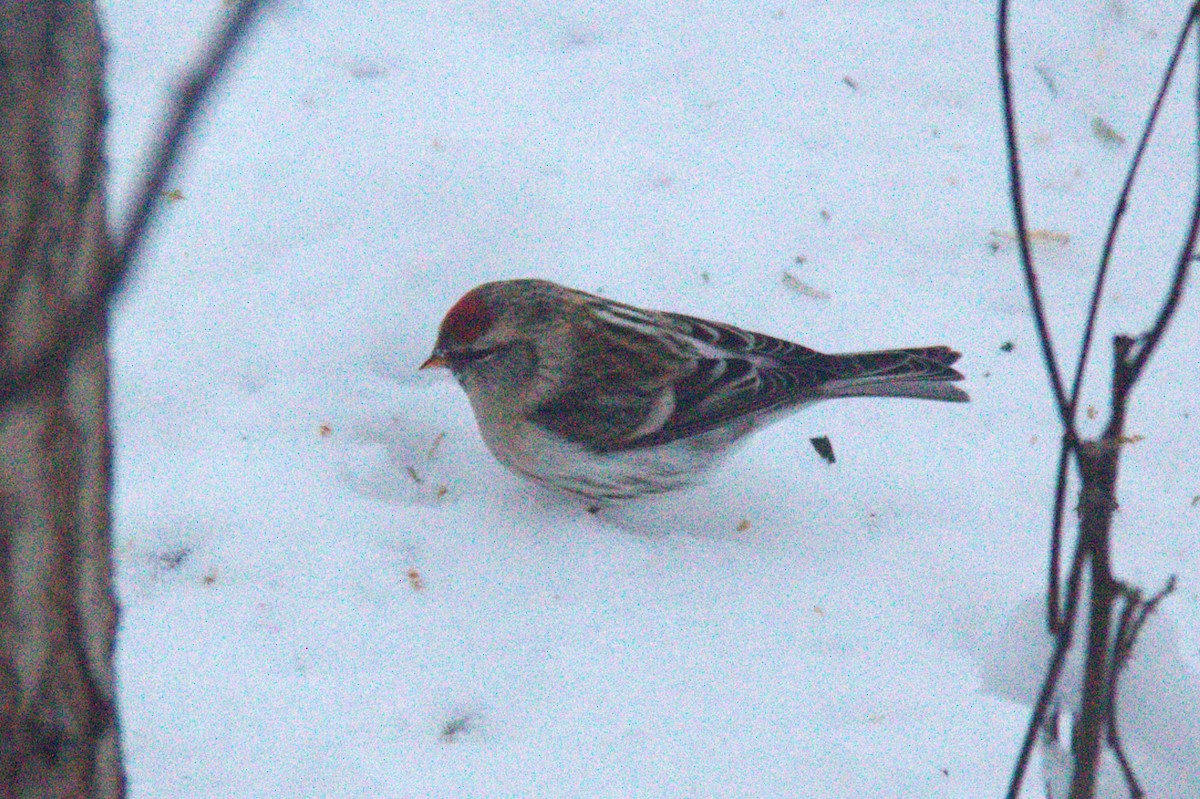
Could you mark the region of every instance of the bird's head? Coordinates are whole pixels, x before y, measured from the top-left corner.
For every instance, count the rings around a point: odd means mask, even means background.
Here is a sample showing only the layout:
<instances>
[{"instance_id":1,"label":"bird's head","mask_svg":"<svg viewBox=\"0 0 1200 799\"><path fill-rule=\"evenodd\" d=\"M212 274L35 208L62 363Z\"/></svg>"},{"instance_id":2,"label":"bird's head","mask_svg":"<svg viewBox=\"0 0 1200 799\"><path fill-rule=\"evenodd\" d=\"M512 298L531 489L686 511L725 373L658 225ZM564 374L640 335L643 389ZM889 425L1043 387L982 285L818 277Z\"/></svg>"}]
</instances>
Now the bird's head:
<instances>
[{"instance_id":1,"label":"bird's head","mask_svg":"<svg viewBox=\"0 0 1200 799\"><path fill-rule=\"evenodd\" d=\"M448 367L474 401L481 392L495 397L501 393L512 399L528 394L545 359L541 353L548 343L557 340L554 330L562 324L561 300L555 294L563 290L554 284L537 280L512 280L483 284L471 290L453 305L442 320L433 352L420 368Z\"/></svg>"}]
</instances>

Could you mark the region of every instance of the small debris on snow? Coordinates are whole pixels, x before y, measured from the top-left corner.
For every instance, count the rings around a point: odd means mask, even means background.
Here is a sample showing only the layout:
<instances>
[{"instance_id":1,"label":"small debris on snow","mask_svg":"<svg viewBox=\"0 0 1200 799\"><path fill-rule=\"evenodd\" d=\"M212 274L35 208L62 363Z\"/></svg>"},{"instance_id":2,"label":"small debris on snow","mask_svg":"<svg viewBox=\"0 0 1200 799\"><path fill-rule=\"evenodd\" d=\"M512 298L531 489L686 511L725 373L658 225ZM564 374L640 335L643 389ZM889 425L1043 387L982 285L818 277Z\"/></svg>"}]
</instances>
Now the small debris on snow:
<instances>
[{"instance_id":1,"label":"small debris on snow","mask_svg":"<svg viewBox=\"0 0 1200 799\"><path fill-rule=\"evenodd\" d=\"M832 464L836 463L836 459L830 439L827 436L811 437L810 442L819 456L828 463Z\"/></svg>"},{"instance_id":2,"label":"small debris on snow","mask_svg":"<svg viewBox=\"0 0 1200 799\"><path fill-rule=\"evenodd\" d=\"M442 726L439 737L445 743L452 743L456 741L459 736L470 731L472 723L472 718L467 713L447 720Z\"/></svg>"},{"instance_id":3,"label":"small debris on snow","mask_svg":"<svg viewBox=\"0 0 1200 799\"><path fill-rule=\"evenodd\" d=\"M1100 117L1095 117L1092 121L1091 126L1093 134L1101 143L1111 148L1118 148L1124 145L1126 140L1124 136L1119 133Z\"/></svg>"},{"instance_id":4,"label":"small debris on snow","mask_svg":"<svg viewBox=\"0 0 1200 799\"><path fill-rule=\"evenodd\" d=\"M829 294L802 281L789 271L785 270L782 274L781 281L785 287L809 298L820 300L827 300L831 298Z\"/></svg>"}]
</instances>

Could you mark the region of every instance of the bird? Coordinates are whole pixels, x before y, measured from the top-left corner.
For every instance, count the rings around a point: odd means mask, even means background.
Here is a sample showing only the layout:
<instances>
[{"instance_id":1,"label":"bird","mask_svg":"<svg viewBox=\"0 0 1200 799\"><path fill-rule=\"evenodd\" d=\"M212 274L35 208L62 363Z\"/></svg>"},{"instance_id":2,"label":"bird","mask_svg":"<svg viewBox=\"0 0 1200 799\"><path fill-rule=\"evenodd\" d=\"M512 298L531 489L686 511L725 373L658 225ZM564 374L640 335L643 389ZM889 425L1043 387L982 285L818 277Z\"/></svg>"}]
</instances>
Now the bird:
<instances>
[{"instance_id":1,"label":"bird","mask_svg":"<svg viewBox=\"0 0 1200 799\"><path fill-rule=\"evenodd\" d=\"M968 393L950 384L963 378L952 366L961 355L945 345L847 354L825 354L789 341L725 324L671 312L647 310L539 279L525 278L484 283L468 291L445 313L431 354L419 369L447 368L467 394L483 442L498 461L516 474L584 500L592 510L645 496L682 489L696 484L752 432L817 401L848 397L899 397L955 402L968 402Z\"/></svg>"}]
</instances>

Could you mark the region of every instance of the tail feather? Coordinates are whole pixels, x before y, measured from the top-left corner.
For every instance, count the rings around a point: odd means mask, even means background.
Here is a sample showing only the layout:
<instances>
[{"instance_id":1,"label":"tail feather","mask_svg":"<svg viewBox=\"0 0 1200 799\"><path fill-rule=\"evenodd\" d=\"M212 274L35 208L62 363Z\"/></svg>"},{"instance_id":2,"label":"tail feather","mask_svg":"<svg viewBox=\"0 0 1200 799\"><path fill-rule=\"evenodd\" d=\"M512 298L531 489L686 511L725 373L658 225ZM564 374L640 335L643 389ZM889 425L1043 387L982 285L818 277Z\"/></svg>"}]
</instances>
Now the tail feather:
<instances>
[{"instance_id":1,"label":"tail feather","mask_svg":"<svg viewBox=\"0 0 1200 799\"><path fill-rule=\"evenodd\" d=\"M945 346L928 347L833 356L839 377L822 384L819 390L824 398L859 397L902 397L966 403L970 399L967 393L949 383L964 377L951 366L961 355Z\"/></svg>"}]
</instances>

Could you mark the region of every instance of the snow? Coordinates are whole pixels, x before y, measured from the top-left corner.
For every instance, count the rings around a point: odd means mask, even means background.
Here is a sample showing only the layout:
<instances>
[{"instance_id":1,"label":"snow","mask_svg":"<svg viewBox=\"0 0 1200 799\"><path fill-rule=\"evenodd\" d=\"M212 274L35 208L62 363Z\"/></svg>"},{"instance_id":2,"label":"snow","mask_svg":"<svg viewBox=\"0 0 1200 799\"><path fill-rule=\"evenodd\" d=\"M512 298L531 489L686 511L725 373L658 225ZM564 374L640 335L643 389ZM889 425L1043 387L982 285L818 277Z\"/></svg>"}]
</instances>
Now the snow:
<instances>
[{"instance_id":1,"label":"snow","mask_svg":"<svg viewBox=\"0 0 1200 799\"><path fill-rule=\"evenodd\" d=\"M996 797L1005 789L1047 649L1038 623L1057 428L1011 244L990 3L309 3L273 5L205 113L138 270L113 316L117 562L122 610L118 657L122 729L132 796ZM883 401L828 402L764 431L699 489L595 515L506 473L482 447L463 394L448 376L418 373L445 309L479 281L538 276L628 302L722 320L833 352L945 343L961 349L971 405ZM1036 247L1061 357L1071 357L1105 219L1184 10L1091 2L1017 5L1014 50L1033 226L1048 233ZM1195 299L1189 295L1132 408L1122 472L1115 559L1120 574L1153 592L1173 573L1180 586L1148 628L1122 698L1122 731L1151 796L1185 796L1200 784L1200 601L1199 510ZM108 3L113 217L129 197L170 91L220 18L217 2ZM1109 338L1146 326L1182 229L1181 170L1190 141L1186 97L1175 93L1122 239L1085 399L1104 415ZM829 435L839 461L823 463L807 439ZM1022 796L1043 796L1036 767ZM1099 118L1126 143L1097 134Z\"/></svg>"}]
</instances>

